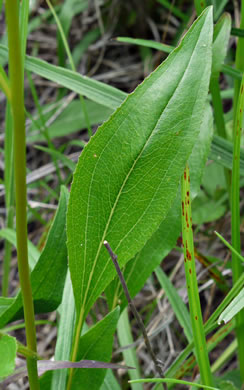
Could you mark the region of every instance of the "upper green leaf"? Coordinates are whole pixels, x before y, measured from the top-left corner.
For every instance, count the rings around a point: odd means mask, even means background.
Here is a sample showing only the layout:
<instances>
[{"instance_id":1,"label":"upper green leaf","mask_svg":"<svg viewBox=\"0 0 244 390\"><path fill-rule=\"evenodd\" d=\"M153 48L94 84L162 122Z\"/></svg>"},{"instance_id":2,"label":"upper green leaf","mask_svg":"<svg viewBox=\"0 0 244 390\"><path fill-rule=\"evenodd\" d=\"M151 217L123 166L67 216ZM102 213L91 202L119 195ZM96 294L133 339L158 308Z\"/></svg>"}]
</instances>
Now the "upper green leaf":
<instances>
[{"instance_id":1,"label":"upper green leaf","mask_svg":"<svg viewBox=\"0 0 244 390\"><path fill-rule=\"evenodd\" d=\"M109 283L115 274L109 255L103 245L105 238L119 257L120 265L123 265L139 251L166 216L178 189L178 185L186 162L197 138L207 95L211 67L212 17L212 9L208 7L193 25L180 44L168 57L125 101L106 123L102 125L83 152L76 168L68 210L67 228L69 259L69 263L77 310L85 316L99 295Z\"/></svg>"}]
</instances>

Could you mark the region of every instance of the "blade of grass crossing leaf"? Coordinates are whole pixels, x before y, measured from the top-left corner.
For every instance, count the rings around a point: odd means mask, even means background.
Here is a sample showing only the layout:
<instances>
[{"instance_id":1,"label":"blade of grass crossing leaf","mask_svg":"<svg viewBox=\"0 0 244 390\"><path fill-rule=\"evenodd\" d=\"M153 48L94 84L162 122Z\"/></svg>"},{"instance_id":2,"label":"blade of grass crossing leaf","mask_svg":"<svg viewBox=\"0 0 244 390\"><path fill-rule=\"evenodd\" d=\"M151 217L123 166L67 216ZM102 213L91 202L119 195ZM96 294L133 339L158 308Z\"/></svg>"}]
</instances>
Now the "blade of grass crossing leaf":
<instances>
[{"instance_id":1,"label":"blade of grass crossing leaf","mask_svg":"<svg viewBox=\"0 0 244 390\"><path fill-rule=\"evenodd\" d=\"M53 14L59 30L59 32L61 36L65 50L69 59L70 64L73 72L76 72L75 64L74 63L70 49L64 32L62 26L56 13L55 10L51 4L49 0L46 0L49 7ZM79 94L80 98L81 105L84 115L87 126L89 136L91 137L92 136L92 132L88 114L87 111L86 104L83 95Z\"/></svg>"},{"instance_id":2,"label":"blade of grass crossing leaf","mask_svg":"<svg viewBox=\"0 0 244 390\"><path fill-rule=\"evenodd\" d=\"M223 139L224 138L215 135L211 146L211 150L209 155L209 159L212 159L218 163L230 169L232 169L233 159L233 146L231 142ZM240 152L240 173L243 177L244 175L244 152L242 149Z\"/></svg>"},{"instance_id":3,"label":"blade of grass crossing leaf","mask_svg":"<svg viewBox=\"0 0 244 390\"><path fill-rule=\"evenodd\" d=\"M205 106L211 63L212 19L212 8L205 11L184 37L179 47L168 56L167 60L152 73L96 133L82 153L74 175L68 213L67 225L69 256L69 263L77 310L77 327L72 359L76 359L79 336L82 325L89 310L97 298L112 279L115 272L111 267L111 261L103 245L105 240L111 243L119 259L121 267L138 252L166 216L171 206L177 190L181 173L196 140ZM185 109L184 113L177 108L183 101ZM80 190L80 180L82 180L82 194ZM170 129L167 123L171 123Z\"/></svg>"},{"instance_id":4,"label":"blade of grass crossing leaf","mask_svg":"<svg viewBox=\"0 0 244 390\"><path fill-rule=\"evenodd\" d=\"M161 286L164 290L166 295L179 322L182 327L189 343L192 341L192 333L190 316L185 304L184 303L178 294L176 290L170 280L159 266L155 271L156 276L159 281Z\"/></svg>"},{"instance_id":5,"label":"blade of grass crossing leaf","mask_svg":"<svg viewBox=\"0 0 244 390\"><path fill-rule=\"evenodd\" d=\"M142 379L132 380L128 382L132 384L135 383L155 383L180 384L191 386L196 386L197 388L201 388L211 390L218 390L220 389L212 386L211 386L199 384L196 383L183 380L179 380L171 378L167 378L163 379L159 378L153 378L149 379Z\"/></svg>"},{"instance_id":6,"label":"blade of grass crossing leaf","mask_svg":"<svg viewBox=\"0 0 244 390\"><path fill-rule=\"evenodd\" d=\"M73 292L69 271L68 271L65 284L62 302L59 308L60 320L59 320L57 341L55 351L55 360L69 360L71 350L75 320L75 308ZM51 390L65 390L66 386L66 381L68 370L64 369L65 370L56 370L53 372Z\"/></svg>"},{"instance_id":7,"label":"blade of grass crossing leaf","mask_svg":"<svg viewBox=\"0 0 244 390\"><path fill-rule=\"evenodd\" d=\"M155 49L166 53L170 53L174 48L175 47L171 46L155 41L141 39L137 39L124 37L117 37L116 39L117 41L136 45L143 46Z\"/></svg>"},{"instance_id":8,"label":"blade of grass crossing leaf","mask_svg":"<svg viewBox=\"0 0 244 390\"><path fill-rule=\"evenodd\" d=\"M194 255L194 247L192 225L191 209L190 186L189 166L187 164L182 179L182 232L184 251L184 259L187 289L188 293L190 312L193 335L193 339L195 344L196 357L198 362L200 373L202 383L209 386L213 386L213 383L207 349L202 317L198 288Z\"/></svg>"},{"instance_id":9,"label":"blade of grass crossing leaf","mask_svg":"<svg viewBox=\"0 0 244 390\"><path fill-rule=\"evenodd\" d=\"M244 37L244 29L243 29L232 27L231 31L231 35L240 37Z\"/></svg>"},{"instance_id":10,"label":"blade of grass crossing leaf","mask_svg":"<svg viewBox=\"0 0 244 390\"><path fill-rule=\"evenodd\" d=\"M225 246L229 248L233 254L239 258L240 260L244 262L244 257L240 256L242 255L232 247L219 233L215 231L215 233L225 245Z\"/></svg>"},{"instance_id":11,"label":"blade of grass crossing leaf","mask_svg":"<svg viewBox=\"0 0 244 390\"><path fill-rule=\"evenodd\" d=\"M60 159L58 160L62 161L63 165L68 167L72 173L74 171L76 164L70 159L60 152L56 150L51 149L41 146L37 146L36 144L35 148L43 151L55 157L55 159Z\"/></svg>"},{"instance_id":12,"label":"blade of grass crossing leaf","mask_svg":"<svg viewBox=\"0 0 244 390\"><path fill-rule=\"evenodd\" d=\"M222 65L221 70L224 73L230 76L236 80L237 80L241 81L243 72L240 71L240 70L230 67L232 66L226 65Z\"/></svg>"},{"instance_id":13,"label":"blade of grass crossing leaf","mask_svg":"<svg viewBox=\"0 0 244 390\"><path fill-rule=\"evenodd\" d=\"M119 342L121 347L128 345L133 343L133 340L130 327L127 308L122 312L122 313L119 320L117 329L118 333ZM141 376L140 372L139 365L136 355L136 352L134 348L130 348L123 351L123 355L126 365L131 366L137 368L134 370L128 371L128 372L130 379L134 379ZM132 390L142 390L143 388L141 384L132 384Z\"/></svg>"},{"instance_id":14,"label":"blade of grass crossing leaf","mask_svg":"<svg viewBox=\"0 0 244 390\"><path fill-rule=\"evenodd\" d=\"M239 253L241 253L240 230L240 145L243 126L244 98L244 75L241 84L239 97L236 109L236 115L234 127L234 142L233 157L232 180L231 209L231 225L232 247ZM237 326L236 331L238 342L238 347L239 361L242 380L244 380L244 340L243 336L244 328L244 310L243 310L237 314L236 318ZM233 283L235 284L240 276L243 274L243 268L239 258L232 252L232 261ZM244 4L242 4L243 20L244 23Z\"/></svg>"},{"instance_id":15,"label":"blade of grass crossing leaf","mask_svg":"<svg viewBox=\"0 0 244 390\"><path fill-rule=\"evenodd\" d=\"M240 292L234 299L221 314L218 320L219 325L222 321L225 323L226 323L231 320L234 316L242 310L244 306L244 287Z\"/></svg>"},{"instance_id":16,"label":"blade of grass crossing leaf","mask_svg":"<svg viewBox=\"0 0 244 390\"><path fill-rule=\"evenodd\" d=\"M63 86L96 102L109 108L116 109L123 101L127 97L126 93L109 85L81 75L68 69L66 69L53 65L34 57L26 56L25 65L25 69ZM7 61L8 56L8 51L6 46L0 45L0 58L2 63Z\"/></svg>"}]
</instances>

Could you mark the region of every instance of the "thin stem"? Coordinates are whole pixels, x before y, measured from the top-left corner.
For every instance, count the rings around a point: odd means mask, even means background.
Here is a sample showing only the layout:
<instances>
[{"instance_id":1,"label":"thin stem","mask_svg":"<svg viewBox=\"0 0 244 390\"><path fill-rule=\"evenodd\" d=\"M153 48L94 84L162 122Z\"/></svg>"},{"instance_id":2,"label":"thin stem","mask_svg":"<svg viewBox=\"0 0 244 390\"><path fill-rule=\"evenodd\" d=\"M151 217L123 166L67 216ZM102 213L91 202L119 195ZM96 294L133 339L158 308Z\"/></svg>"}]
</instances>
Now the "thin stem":
<instances>
[{"instance_id":1,"label":"thin stem","mask_svg":"<svg viewBox=\"0 0 244 390\"><path fill-rule=\"evenodd\" d=\"M243 76L237 105L234 129L234 146L233 157L232 180L232 193L231 200L232 198L231 211L231 222L232 244L233 248L239 253L241 253L240 232L240 145L243 121L244 103L244 76ZM244 331L244 309L236 315L236 332L238 343L238 349L240 369L242 379L244 382L244 341L243 337ZM232 261L233 283L234 285L243 273L243 269L239 258L236 253L232 253Z\"/></svg>"},{"instance_id":2,"label":"thin stem","mask_svg":"<svg viewBox=\"0 0 244 390\"><path fill-rule=\"evenodd\" d=\"M195 265L193 236L192 227L191 209L190 190L190 183L189 168L187 164L182 177L182 229L184 252L184 258L185 270L190 312L193 334L193 338L195 346L196 357L199 367L202 383L205 385L213 386L213 381L210 369L210 366L207 348L205 336L200 303L197 280Z\"/></svg>"},{"instance_id":3,"label":"thin stem","mask_svg":"<svg viewBox=\"0 0 244 390\"><path fill-rule=\"evenodd\" d=\"M160 364L153 351L145 328L144 324L134 304L130 296L129 291L124 278L117 260L117 255L113 253L112 249L107 241L104 241L104 245L108 251L109 254L112 260L116 270L123 289L129 305L133 313L134 317L135 317L143 335L144 341L148 351L154 363L156 370L161 377L164 378L164 374ZM167 388L166 384L163 384L165 390L167 390Z\"/></svg>"},{"instance_id":4,"label":"thin stem","mask_svg":"<svg viewBox=\"0 0 244 390\"><path fill-rule=\"evenodd\" d=\"M27 199L26 176L26 154L25 131L24 98L24 89L23 80L21 76L23 67L21 53L21 45L19 33L19 2L16 0L7 0L5 6L8 31L9 59L9 68L11 92L11 102L14 125L14 158L15 180L16 210L16 227L17 243L18 265L19 276L23 302L26 328L27 347L34 352L36 352L36 339L34 311L33 304L28 262L27 237L27 218L26 211ZM32 358L27 358L27 365L30 387L31 390L39 390L39 384L37 368L37 361Z\"/></svg>"}]
</instances>

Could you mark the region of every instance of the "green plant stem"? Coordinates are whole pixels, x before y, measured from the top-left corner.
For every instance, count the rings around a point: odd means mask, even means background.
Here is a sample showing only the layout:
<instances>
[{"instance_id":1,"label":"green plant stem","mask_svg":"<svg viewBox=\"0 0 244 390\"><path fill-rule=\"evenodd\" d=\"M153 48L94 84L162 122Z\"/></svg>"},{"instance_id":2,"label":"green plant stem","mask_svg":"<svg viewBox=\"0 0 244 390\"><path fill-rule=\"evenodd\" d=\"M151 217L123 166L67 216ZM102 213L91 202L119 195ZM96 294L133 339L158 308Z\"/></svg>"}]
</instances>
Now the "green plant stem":
<instances>
[{"instance_id":1,"label":"green plant stem","mask_svg":"<svg viewBox=\"0 0 244 390\"><path fill-rule=\"evenodd\" d=\"M206 343L201 310L195 266L193 237L191 212L190 189L190 183L189 168L187 164L182 177L182 231L184 251L184 259L186 279L187 288L189 300L189 304L193 335L193 338L195 346L196 357L199 367L201 379L204 385L213 386L213 383Z\"/></svg>"},{"instance_id":2,"label":"green plant stem","mask_svg":"<svg viewBox=\"0 0 244 390\"><path fill-rule=\"evenodd\" d=\"M240 145L243 121L244 99L244 75L241 84L239 97L236 110L234 129L234 146L233 157L232 180L232 193L231 200L232 198L231 211L231 222L232 244L233 248L239 253L241 253L240 232ZM236 332L238 343L238 349L240 369L242 380L244 383L244 341L243 337L244 331L244 309L236 315ZM233 283L234 285L242 274L243 270L239 257L234 253L232 253L232 261Z\"/></svg>"},{"instance_id":3,"label":"green plant stem","mask_svg":"<svg viewBox=\"0 0 244 390\"><path fill-rule=\"evenodd\" d=\"M239 37L237 43L235 66L236 69L242 72L244 71L244 37ZM239 92L240 90L241 80L235 79L234 86L234 118L236 117L236 113L238 101ZM244 0L242 0L241 3L240 24L240 29L244 29Z\"/></svg>"},{"instance_id":4,"label":"green plant stem","mask_svg":"<svg viewBox=\"0 0 244 390\"><path fill-rule=\"evenodd\" d=\"M212 78L210 85L210 91L212 96L212 100L214 111L214 117L216 125L216 127L218 135L225 139L227 139L226 133L226 129L225 125L223 108L221 96L220 91L219 83L217 78ZM231 180L230 171L226 168L224 168L224 172L227 190L229 195L229 199L230 201L231 189Z\"/></svg>"},{"instance_id":5,"label":"green plant stem","mask_svg":"<svg viewBox=\"0 0 244 390\"><path fill-rule=\"evenodd\" d=\"M23 67L21 52L21 44L19 32L19 4L18 0L7 0L5 4L8 33L9 57L9 68L11 92L11 103L14 126L14 158L15 180L16 210L16 224L17 244L18 266L19 276L23 302L26 328L27 347L34 352L36 352L36 337L34 312L28 262L27 237L27 218L26 211L27 199L26 176L26 154L25 131L24 98L24 89L23 80L21 76ZM37 368L37 361L32 358L27 358L27 365L30 387L31 390L39 390L39 384Z\"/></svg>"}]
</instances>

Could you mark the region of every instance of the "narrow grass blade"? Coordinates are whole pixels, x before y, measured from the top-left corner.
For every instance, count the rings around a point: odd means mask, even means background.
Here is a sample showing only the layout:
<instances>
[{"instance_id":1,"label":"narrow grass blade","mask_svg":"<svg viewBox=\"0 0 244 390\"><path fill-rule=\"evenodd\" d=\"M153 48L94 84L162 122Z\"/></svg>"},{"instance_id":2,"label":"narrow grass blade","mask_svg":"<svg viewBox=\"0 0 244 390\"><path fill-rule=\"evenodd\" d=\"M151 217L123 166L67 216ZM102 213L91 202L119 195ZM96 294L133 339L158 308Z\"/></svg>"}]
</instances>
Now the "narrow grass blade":
<instances>
[{"instance_id":1,"label":"narrow grass blade","mask_svg":"<svg viewBox=\"0 0 244 390\"><path fill-rule=\"evenodd\" d=\"M111 86L95 80L81 75L79 73L50 64L47 62L37 58L26 56L25 63L25 69L38 75L54 82L88 98L102 105L111 109L117 109L119 106L128 95L124 92ZM0 44L0 63L5 62L8 58L8 50L6 46Z\"/></svg>"},{"instance_id":2,"label":"narrow grass blade","mask_svg":"<svg viewBox=\"0 0 244 390\"><path fill-rule=\"evenodd\" d=\"M218 388L214 387L191 382L183 380L179 380L172 378L167 378L163 379L159 378L153 378L149 379L142 379L132 380L128 382L132 384L135 383L156 383L181 384L190 386L194 386L200 388L211 390L221 390Z\"/></svg>"},{"instance_id":3,"label":"narrow grass blade","mask_svg":"<svg viewBox=\"0 0 244 390\"><path fill-rule=\"evenodd\" d=\"M69 360L70 355L72 346L73 333L75 322L75 308L73 292L69 271L68 271L65 284L62 302L59 308L60 320L59 319L57 341L54 356L55 360ZM68 370L64 368L64 370L55 370L52 377L51 390L65 390L66 386L66 381Z\"/></svg>"},{"instance_id":4,"label":"narrow grass blade","mask_svg":"<svg viewBox=\"0 0 244 390\"><path fill-rule=\"evenodd\" d=\"M63 165L68 167L72 173L74 170L76 165L72 160L67 157L62 153L56 150L50 149L46 147L36 145L35 148L47 153L56 158L54 159L60 160L63 164Z\"/></svg>"},{"instance_id":5,"label":"narrow grass blade","mask_svg":"<svg viewBox=\"0 0 244 390\"><path fill-rule=\"evenodd\" d=\"M175 47L160 43L160 42L150 40L138 39L123 37L117 37L116 40L120 42L137 45L147 47L168 53L172 52L172 49L173 51Z\"/></svg>"},{"instance_id":6,"label":"narrow grass blade","mask_svg":"<svg viewBox=\"0 0 244 390\"><path fill-rule=\"evenodd\" d=\"M215 231L215 233L225 245L226 247L230 249L232 253L236 256L243 262L244 262L244 257L242 256L241 255L238 251L233 248L233 246L228 243L219 233Z\"/></svg>"},{"instance_id":7,"label":"narrow grass blade","mask_svg":"<svg viewBox=\"0 0 244 390\"><path fill-rule=\"evenodd\" d=\"M187 164L182 179L182 232L184 252L184 257L186 280L189 301L191 321L192 325L193 337L195 345L196 356L199 366L200 374L202 383L206 385L212 386L213 383L207 349L202 317L198 288L196 272L195 268L194 249L192 226L191 208L190 189L190 182L189 169Z\"/></svg>"},{"instance_id":8,"label":"narrow grass blade","mask_svg":"<svg viewBox=\"0 0 244 390\"><path fill-rule=\"evenodd\" d=\"M158 267L155 271L157 277L161 285L161 286L164 290L166 295L179 322L182 327L185 334L187 338L188 342L191 342L193 337L192 333L191 322L189 313L185 304L180 297L177 292L170 280L166 275L161 268Z\"/></svg>"},{"instance_id":9,"label":"narrow grass blade","mask_svg":"<svg viewBox=\"0 0 244 390\"><path fill-rule=\"evenodd\" d=\"M119 342L121 347L127 345L132 344L133 340L130 327L127 308L122 312L118 324L118 329L117 327ZM139 364L136 356L136 352L134 348L130 348L123 351L123 355L126 365L135 367L135 370L132 370L128 372L130 378L133 379L140 377L140 373ZM143 390L143 388L141 384L132 384L132 390Z\"/></svg>"}]
</instances>

